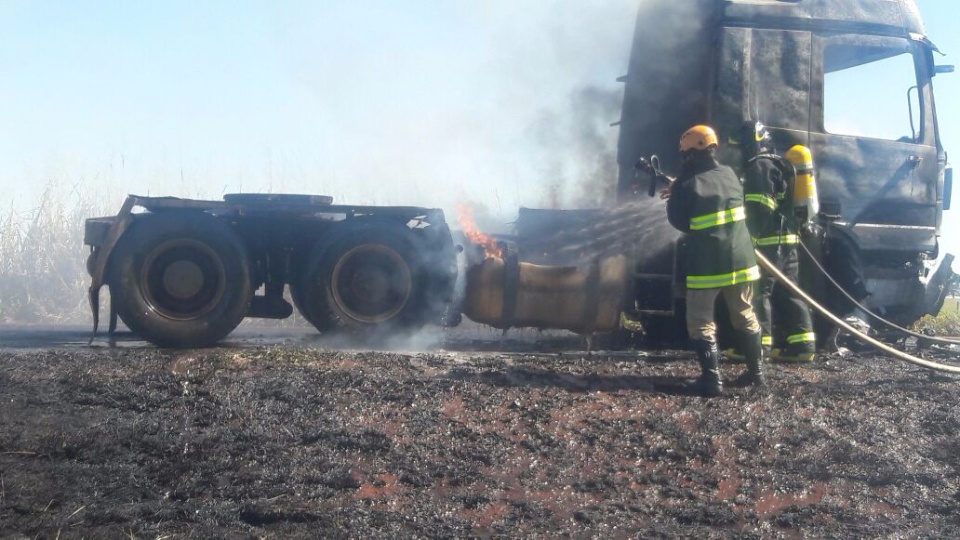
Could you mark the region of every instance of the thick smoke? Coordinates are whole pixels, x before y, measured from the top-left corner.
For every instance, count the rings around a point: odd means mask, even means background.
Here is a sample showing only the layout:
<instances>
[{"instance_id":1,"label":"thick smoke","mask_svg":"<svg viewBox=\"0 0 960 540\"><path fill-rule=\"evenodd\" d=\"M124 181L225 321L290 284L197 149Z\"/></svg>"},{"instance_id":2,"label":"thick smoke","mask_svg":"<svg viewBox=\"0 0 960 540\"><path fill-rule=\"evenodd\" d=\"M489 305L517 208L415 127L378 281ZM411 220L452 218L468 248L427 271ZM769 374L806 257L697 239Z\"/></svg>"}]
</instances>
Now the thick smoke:
<instances>
[{"instance_id":1,"label":"thick smoke","mask_svg":"<svg viewBox=\"0 0 960 540\"><path fill-rule=\"evenodd\" d=\"M622 99L622 89L589 85L572 90L568 100L569 108L557 111L544 110L533 127L533 137L541 147L544 158L543 182L545 193L539 205L546 208L594 208L609 207L615 203L617 171L616 152L617 130L611 126L619 116L619 111Z\"/></svg>"},{"instance_id":2,"label":"thick smoke","mask_svg":"<svg viewBox=\"0 0 960 540\"><path fill-rule=\"evenodd\" d=\"M319 165L330 172L318 182L340 201L437 206L451 210L460 202L487 209L502 224L513 220L519 206L581 206L584 193L590 205L609 197L617 129L609 125L617 121L622 84L615 81L626 69L636 1L600 1L588 5L570 0L553 0L522 4L497 0L448 4L428 16L428 10L381 6L377 14L349 21L358 31L340 39L317 37L316 19L332 16L320 8L296 21L285 20L290 63L324 112L317 127L338 134L337 145L324 154L330 161ZM583 187L604 176L602 190ZM348 15L334 13L336 18L348 22ZM477 209L478 221L486 213Z\"/></svg>"},{"instance_id":3,"label":"thick smoke","mask_svg":"<svg viewBox=\"0 0 960 540\"><path fill-rule=\"evenodd\" d=\"M237 12L222 20L172 4L161 6L149 24L158 31L145 36L102 28L95 5L69 21L53 21L43 32L83 36L87 48L24 48L33 55L9 72L11 80L40 81L38 73L68 74L77 80L57 82L58 87L69 88L83 106L52 108L27 99L31 89L11 86L12 111L54 111L56 120L32 112L9 118L10 132L30 134L11 146L7 166L12 185L42 185L47 177L36 172L41 155L69 165L56 177L109 179L109 184L82 190L87 200L116 199L117 206L83 214L112 214L126 193L216 199L229 192L295 192L333 195L337 203L446 207L451 223L456 202L475 203L480 227L506 231L521 206L541 206L551 185L557 194L551 206L592 207L610 201L615 177L615 147L621 84L615 81L625 70L637 1L606 0L585 4L571 0L523 3L495 0L440 5L330 2L256 8L257 18ZM65 255L81 261L67 277L69 297L85 299L80 241L63 248ZM104 84L103 66L109 66L110 93L83 94ZM205 33L191 31L201 22Z\"/></svg>"},{"instance_id":4,"label":"thick smoke","mask_svg":"<svg viewBox=\"0 0 960 540\"><path fill-rule=\"evenodd\" d=\"M567 112L543 114L537 126L538 141L544 148L563 148L567 155L546 163L544 207L552 208L598 208L602 212L568 215L566 220L551 226L542 226L552 217L531 212L519 227L530 231L541 230L524 239L526 252L551 254L543 262L578 263L618 253L643 253L640 262L646 272L669 274L672 270L671 245L680 235L667 224L663 201L634 193L636 180L633 165L638 158L658 154L668 173L675 173L679 165L677 142L684 129L706 120L706 97L695 91L711 68L703 62L710 56L690 47L706 46L706 39L698 39L703 23L717 4L716 0L699 0L680 3L664 0L643 0L629 18L637 24L631 31L631 40L623 45L625 84L617 87L582 85L572 92ZM618 129L609 125L620 120Z\"/></svg>"}]
</instances>

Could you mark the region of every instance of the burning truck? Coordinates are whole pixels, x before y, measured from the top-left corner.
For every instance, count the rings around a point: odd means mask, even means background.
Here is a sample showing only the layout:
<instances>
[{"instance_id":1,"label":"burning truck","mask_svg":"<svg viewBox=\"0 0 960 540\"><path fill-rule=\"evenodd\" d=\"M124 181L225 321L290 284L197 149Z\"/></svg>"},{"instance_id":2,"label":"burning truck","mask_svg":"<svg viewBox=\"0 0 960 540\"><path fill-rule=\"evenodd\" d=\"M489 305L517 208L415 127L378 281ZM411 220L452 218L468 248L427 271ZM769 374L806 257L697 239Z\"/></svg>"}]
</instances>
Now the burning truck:
<instances>
[{"instance_id":1,"label":"burning truck","mask_svg":"<svg viewBox=\"0 0 960 540\"><path fill-rule=\"evenodd\" d=\"M640 5L627 75L619 129L617 209L548 210L520 209L516 231L520 257L546 264L570 263L578 257L602 257L612 252L626 253L632 264L628 296L623 308L636 314L649 333L664 336L682 332L683 270L679 265L680 234L665 224L663 202L639 192L634 164L652 153L667 171L679 169L678 136L694 124L711 124L721 137L721 161L736 168L743 162L738 148L730 143L746 122L761 121L773 135L775 146L782 151L800 143L813 153L819 197L819 234L805 239L805 288L834 313L849 314L855 308L814 266L816 260L840 286L871 311L905 327L926 314L938 313L953 277L952 255L940 253L939 240L942 212L949 209L953 175L938 133L933 81L938 74L953 72L953 67L934 63L940 52L927 36L914 0L644 0ZM839 117L851 99L880 100L877 81L900 81L890 89L894 101L874 103L867 118ZM878 110L888 121L900 119L899 132L884 133L877 129ZM859 97L842 95L858 82L872 91Z\"/></svg>"},{"instance_id":2,"label":"burning truck","mask_svg":"<svg viewBox=\"0 0 960 540\"><path fill-rule=\"evenodd\" d=\"M804 240L812 249L807 261L820 261L842 286L876 312L902 325L939 310L952 278L952 256L938 252L942 212L949 208L953 175L939 137L932 80L953 67L935 64L937 49L927 37L914 0L644 0L640 4L619 123L617 207L600 209L520 209L514 236L499 239L499 255L462 263L473 242L455 242L442 210L425 208L334 205L328 197L304 195L226 195L222 201L130 196L117 215L87 220L84 242L89 245L90 299L97 330L101 287L110 288L110 331L120 319L138 335L161 346L186 347L209 345L223 338L246 317L286 318L295 309L321 332L341 331L372 337L432 323L457 325L461 314L502 329L517 326L562 328L586 334L619 330L625 313L635 315L648 334L665 335L682 329L683 289L679 234L666 224L662 203L637 189L635 162L654 153L667 172L678 168L677 136L692 125L707 123L728 141L746 121L763 121L779 149L801 144L813 150L820 201L820 233ZM835 75L889 73L903 76L901 136L847 134L850 123L830 124L836 104L830 81ZM850 311L821 277L803 285L836 312ZM740 164L737 149L723 143L722 162Z\"/></svg>"}]
</instances>

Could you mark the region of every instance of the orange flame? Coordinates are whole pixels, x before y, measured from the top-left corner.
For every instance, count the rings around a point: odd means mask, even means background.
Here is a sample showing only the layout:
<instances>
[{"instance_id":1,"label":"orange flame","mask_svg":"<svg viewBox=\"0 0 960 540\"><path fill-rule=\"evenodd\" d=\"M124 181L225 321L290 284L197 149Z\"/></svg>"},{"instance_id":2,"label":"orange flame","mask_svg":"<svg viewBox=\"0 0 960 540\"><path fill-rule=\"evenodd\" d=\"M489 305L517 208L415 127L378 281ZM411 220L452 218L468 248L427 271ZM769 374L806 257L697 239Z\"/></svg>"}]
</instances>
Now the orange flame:
<instances>
[{"instance_id":1,"label":"orange flame","mask_svg":"<svg viewBox=\"0 0 960 540\"><path fill-rule=\"evenodd\" d=\"M474 244L481 246L484 249L485 257L502 258L502 252L500 247L494 238L484 232L480 231L475 221L472 208L465 204L457 204L456 207L460 226L468 240Z\"/></svg>"}]
</instances>

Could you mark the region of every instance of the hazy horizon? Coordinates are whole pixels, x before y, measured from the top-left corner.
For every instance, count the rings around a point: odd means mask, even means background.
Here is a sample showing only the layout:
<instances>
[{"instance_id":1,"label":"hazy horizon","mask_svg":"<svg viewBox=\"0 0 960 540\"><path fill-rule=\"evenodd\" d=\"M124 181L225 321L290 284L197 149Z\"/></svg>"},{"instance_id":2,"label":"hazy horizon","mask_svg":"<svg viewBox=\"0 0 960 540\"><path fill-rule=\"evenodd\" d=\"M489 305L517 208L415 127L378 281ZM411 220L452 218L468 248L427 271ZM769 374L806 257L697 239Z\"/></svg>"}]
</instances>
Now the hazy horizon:
<instances>
[{"instance_id":1,"label":"hazy horizon","mask_svg":"<svg viewBox=\"0 0 960 540\"><path fill-rule=\"evenodd\" d=\"M30 213L47 185L92 196L112 211L127 193L216 199L229 192L297 192L333 195L337 202L359 204L409 204L453 209L456 203L472 204L505 225L521 206L578 205L599 195L584 184L614 187L616 180L615 145L622 87L615 79L625 73L639 0L543 0L520 5L505 0L316 2L310 0L140 3L109 0L72 2L9 0L0 2L0 30L4 32L2 85L4 133L0 135L1 212ZM918 0L931 37L949 57L937 60L951 63L960 49L955 4L944 0ZM960 75L943 75L936 79L941 135L948 150L960 146L960 109L953 99ZM960 220L951 211L945 214L944 245L960 253Z\"/></svg>"}]
</instances>

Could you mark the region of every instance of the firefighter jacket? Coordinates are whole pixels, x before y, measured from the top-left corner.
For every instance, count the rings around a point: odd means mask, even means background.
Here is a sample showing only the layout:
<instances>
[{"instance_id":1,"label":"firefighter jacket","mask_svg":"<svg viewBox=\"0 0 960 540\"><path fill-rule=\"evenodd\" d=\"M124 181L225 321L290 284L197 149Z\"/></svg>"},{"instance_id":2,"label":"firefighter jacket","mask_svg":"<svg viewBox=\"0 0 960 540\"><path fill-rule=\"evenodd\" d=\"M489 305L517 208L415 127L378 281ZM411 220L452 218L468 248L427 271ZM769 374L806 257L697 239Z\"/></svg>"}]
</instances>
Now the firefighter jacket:
<instances>
[{"instance_id":1,"label":"firefighter jacket","mask_svg":"<svg viewBox=\"0 0 960 540\"><path fill-rule=\"evenodd\" d=\"M797 222L793 216L792 200L788 195L789 191L787 182L771 162L761 159L749 165L746 170L744 186L747 214L747 225L756 245L764 254L778 259L787 255L786 251L795 250L800 241Z\"/></svg>"},{"instance_id":2,"label":"firefighter jacket","mask_svg":"<svg viewBox=\"0 0 960 540\"><path fill-rule=\"evenodd\" d=\"M719 164L709 153L698 153L685 162L680 174L672 186L667 205L668 219L672 226L687 234L684 258L687 276L686 283L688 289L707 289L718 288L758 280L760 275L746 223L743 191L740 181L730 168Z\"/></svg>"}]
</instances>

